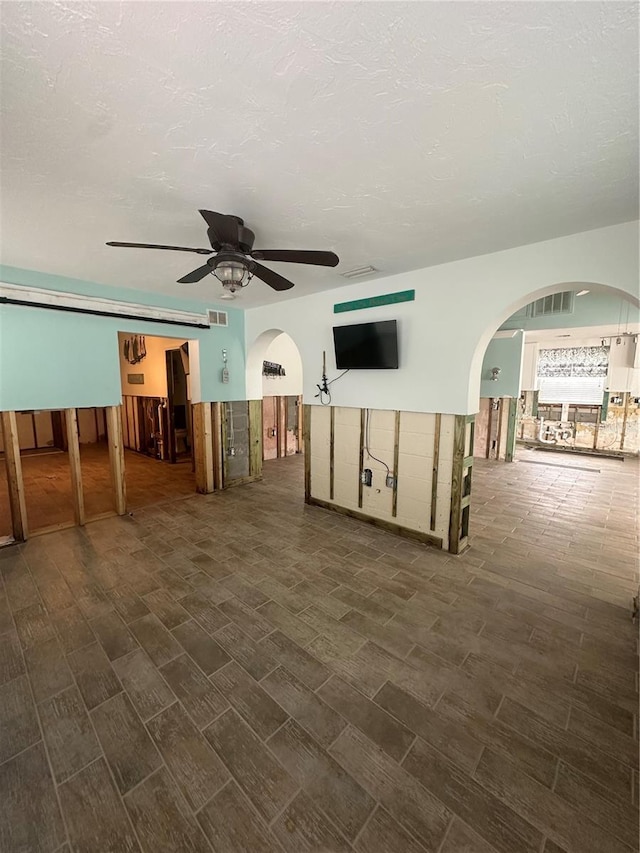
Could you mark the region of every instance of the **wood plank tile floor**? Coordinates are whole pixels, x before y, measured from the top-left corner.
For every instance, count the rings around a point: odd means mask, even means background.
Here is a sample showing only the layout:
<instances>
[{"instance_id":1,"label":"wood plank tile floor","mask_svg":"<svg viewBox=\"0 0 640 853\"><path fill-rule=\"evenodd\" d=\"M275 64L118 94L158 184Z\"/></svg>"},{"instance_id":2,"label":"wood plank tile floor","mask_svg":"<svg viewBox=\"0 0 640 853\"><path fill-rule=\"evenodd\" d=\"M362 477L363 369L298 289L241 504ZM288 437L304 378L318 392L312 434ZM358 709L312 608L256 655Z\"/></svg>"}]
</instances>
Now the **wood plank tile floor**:
<instances>
[{"instance_id":1,"label":"wood plank tile floor","mask_svg":"<svg viewBox=\"0 0 640 853\"><path fill-rule=\"evenodd\" d=\"M629 606L637 583L637 461L576 460L521 453L515 465L481 461L474 466L473 535L469 551L458 559L303 504L301 457L266 463L264 481L218 495L196 496L34 539L0 554L0 850L10 853L33 851L251 853L426 853L613 853L638 850L638 648Z\"/></svg>"}]
</instances>

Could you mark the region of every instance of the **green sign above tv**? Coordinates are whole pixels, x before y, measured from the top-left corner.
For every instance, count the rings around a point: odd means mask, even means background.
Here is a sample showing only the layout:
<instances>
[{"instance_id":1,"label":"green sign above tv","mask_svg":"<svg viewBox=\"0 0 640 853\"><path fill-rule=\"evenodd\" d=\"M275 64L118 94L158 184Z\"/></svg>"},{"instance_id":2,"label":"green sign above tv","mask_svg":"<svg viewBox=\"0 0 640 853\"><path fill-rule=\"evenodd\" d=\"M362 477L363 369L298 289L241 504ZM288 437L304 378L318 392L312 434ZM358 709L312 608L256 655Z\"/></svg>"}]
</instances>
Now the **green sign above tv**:
<instances>
[{"instance_id":1,"label":"green sign above tv","mask_svg":"<svg viewBox=\"0 0 640 853\"><path fill-rule=\"evenodd\" d=\"M334 304L334 313L342 313L376 307L386 305L390 305L415 300L415 290L408 290L341 303Z\"/></svg>"}]
</instances>

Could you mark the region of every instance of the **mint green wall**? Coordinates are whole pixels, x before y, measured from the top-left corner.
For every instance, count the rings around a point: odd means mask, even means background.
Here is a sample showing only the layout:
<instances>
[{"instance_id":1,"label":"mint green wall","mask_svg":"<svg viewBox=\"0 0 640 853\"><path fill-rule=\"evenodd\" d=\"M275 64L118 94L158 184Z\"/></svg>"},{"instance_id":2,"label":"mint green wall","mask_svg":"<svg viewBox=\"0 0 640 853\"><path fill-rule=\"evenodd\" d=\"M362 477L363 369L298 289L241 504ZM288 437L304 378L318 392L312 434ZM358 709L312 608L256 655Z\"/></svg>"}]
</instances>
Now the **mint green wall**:
<instances>
[{"instance_id":1,"label":"mint green wall","mask_svg":"<svg viewBox=\"0 0 640 853\"><path fill-rule=\"evenodd\" d=\"M640 309L631 305L628 301L606 293L596 292L589 292L583 296L574 298L574 309L572 313L533 318L528 316L526 307L513 314L501 327L501 329L522 329L526 331L562 328L568 328L615 324L621 323L623 330L625 322L636 323L640 322Z\"/></svg>"},{"instance_id":2,"label":"mint green wall","mask_svg":"<svg viewBox=\"0 0 640 853\"><path fill-rule=\"evenodd\" d=\"M229 327L205 329L127 320L0 304L0 411L114 405L121 401L117 331L195 340L199 341L201 386L201 399L205 401L244 400L245 393L244 312L224 306L229 318ZM105 287L94 283L9 267L0 266L0 281L160 307L204 313L207 307L217 307L199 301L175 298L124 288ZM228 350L230 383L221 384L222 348Z\"/></svg>"},{"instance_id":3,"label":"mint green wall","mask_svg":"<svg viewBox=\"0 0 640 853\"><path fill-rule=\"evenodd\" d=\"M518 331L513 338L506 338L492 339L487 348L483 362L481 380L480 397L518 397L520 393L521 376L524 347L524 332ZM492 367L501 367L501 372L497 381L490 380Z\"/></svg>"}]
</instances>

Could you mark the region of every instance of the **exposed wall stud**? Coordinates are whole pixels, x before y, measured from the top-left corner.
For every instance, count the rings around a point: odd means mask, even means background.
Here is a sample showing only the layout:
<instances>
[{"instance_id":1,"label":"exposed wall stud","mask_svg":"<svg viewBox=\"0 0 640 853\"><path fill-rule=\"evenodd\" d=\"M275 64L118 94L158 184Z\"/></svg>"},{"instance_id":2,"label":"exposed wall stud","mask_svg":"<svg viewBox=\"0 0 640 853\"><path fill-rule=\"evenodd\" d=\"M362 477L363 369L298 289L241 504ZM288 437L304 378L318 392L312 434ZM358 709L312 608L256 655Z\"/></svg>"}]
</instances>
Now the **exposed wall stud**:
<instances>
[{"instance_id":1,"label":"exposed wall stud","mask_svg":"<svg viewBox=\"0 0 640 853\"><path fill-rule=\"evenodd\" d=\"M262 400L248 400L249 446L249 476L254 479L262 479L263 448L263 417Z\"/></svg>"},{"instance_id":2,"label":"exposed wall stud","mask_svg":"<svg viewBox=\"0 0 640 853\"><path fill-rule=\"evenodd\" d=\"M451 487L450 521L449 526L449 552L456 554L460 553L464 546L461 533L463 489L464 469L464 459L467 417L463 415L456 415L454 425L454 440Z\"/></svg>"},{"instance_id":3,"label":"exposed wall stud","mask_svg":"<svg viewBox=\"0 0 640 853\"><path fill-rule=\"evenodd\" d=\"M311 501L311 407L308 403L303 405L302 435L304 452L304 472L305 494L305 503L309 504Z\"/></svg>"},{"instance_id":4,"label":"exposed wall stud","mask_svg":"<svg viewBox=\"0 0 640 853\"><path fill-rule=\"evenodd\" d=\"M67 433L68 455L69 459L75 524L80 525L85 525L85 510L82 480L77 409L70 408L65 410L65 418Z\"/></svg>"},{"instance_id":5,"label":"exposed wall stud","mask_svg":"<svg viewBox=\"0 0 640 853\"><path fill-rule=\"evenodd\" d=\"M394 453L393 470L394 482L392 496L392 517L397 517L398 480L399 452L400 421L401 415L400 411L395 411L395 418L394 441Z\"/></svg>"},{"instance_id":6,"label":"exposed wall stud","mask_svg":"<svg viewBox=\"0 0 640 853\"><path fill-rule=\"evenodd\" d=\"M212 411L212 461L214 488L220 491L223 487L222 435L221 408L222 404L218 402L211 403Z\"/></svg>"},{"instance_id":7,"label":"exposed wall stud","mask_svg":"<svg viewBox=\"0 0 640 853\"><path fill-rule=\"evenodd\" d=\"M28 537L28 529L26 505L16 418L16 412L0 412L0 421L2 430L10 508L12 521L13 536L16 541L25 541Z\"/></svg>"},{"instance_id":8,"label":"exposed wall stud","mask_svg":"<svg viewBox=\"0 0 640 853\"><path fill-rule=\"evenodd\" d=\"M358 489L358 507L362 509L363 503L363 490L362 473L364 465L365 424L366 410L364 409L360 409L360 430L359 453Z\"/></svg>"},{"instance_id":9,"label":"exposed wall stud","mask_svg":"<svg viewBox=\"0 0 640 853\"><path fill-rule=\"evenodd\" d=\"M335 407L330 407L330 431L329 454L329 472L330 494L330 500L334 500L334 463L335 441Z\"/></svg>"},{"instance_id":10,"label":"exposed wall stud","mask_svg":"<svg viewBox=\"0 0 640 853\"><path fill-rule=\"evenodd\" d=\"M505 454L505 462L514 462L516 440L516 426L517 416L518 398L509 398L506 445Z\"/></svg>"},{"instance_id":11,"label":"exposed wall stud","mask_svg":"<svg viewBox=\"0 0 640 853\"><path fill-rule=\"evenodd\" d=\"M630 392L624 392L624 400L623 421L621 430L620 443L620 451L624 450L624 443L626 434L630 396Z\"/></svg>"},{"instance_id":12,"label":"exposed wall stud","mask_svg":"<svg viewBox=\"0 0 640 853\"><path fill-rule=\"evenodd\" d=\"M115 501L115 510L118 515L124 515L126 511L126 491L124 450L122 426L122 406L107 406L105 410L106 422L112 484Z\"/></svg>"},{"instance_id":13,"label":"exposed wall stud","mask_svg":"<svg viewBox=\"0 0 640 853\"><path fill-rule=\"evenodd\" d=\"M439 459L440 438L441 428L441 413L435 414L435 428L433 454L432 484L431 497L430 531L434 531L436 525L437 503L438 481Z\"/></svg>"},{"instance_id":14,"label":"exposed wall stud","mask_svg":"<svg viewBox=\"0 0 640 853\"><path fill-rule=\"evenodd\" d=\"M193 425L193 435L196 489L199 493L206 494L213 492L214 486L213 451L212 428L212 418L211 403L201 402L192 405Z\"/></svg>"}]
</instances>

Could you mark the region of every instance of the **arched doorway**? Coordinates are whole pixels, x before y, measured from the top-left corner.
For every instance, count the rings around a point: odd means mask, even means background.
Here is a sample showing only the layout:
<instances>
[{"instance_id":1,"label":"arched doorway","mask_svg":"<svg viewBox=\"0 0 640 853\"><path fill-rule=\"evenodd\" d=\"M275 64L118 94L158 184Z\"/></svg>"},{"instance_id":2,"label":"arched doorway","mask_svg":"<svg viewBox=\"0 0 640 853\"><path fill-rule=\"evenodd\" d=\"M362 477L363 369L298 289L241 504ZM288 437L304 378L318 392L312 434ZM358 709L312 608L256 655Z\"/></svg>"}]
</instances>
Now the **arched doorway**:
<instances>
[{"instance_id":1,"label":"arched doorway","mask_svg":"<svg viewBox=\"0 0 640 853\"><path fill-rule=\"evenodd\" d=\"M302 453L302 397L303 383L302 360L296 343L289 334L279 329L271 329L261 333L248 352L246 382L249 399L262 399L262 440L264 460L278 459Z\"/></svg>"},{"instance_id":2,"label":"arched doorway","mask_svg":"<svg viewBox=\"0 0 640 853\"><path fill-rule=\"evenodd\" d=\"M591 282L570 282L539 290L520 300L504 312L498 329L487 331L476 348L470 385L478 387L475 456L513 461L516 441L527 439L535 444L585 452L611 450L638 453L638 406L636 401L640 395L640 362L637 343L640 318L636 300L620 290Z\"/></svg>"},{"instance_id":3,"label":"arched doorway","mask_svg":"<svg viewBox=\"0 0 640 853\"><path fill-rule=\"evenodd\" d=\"M518 441L512 465L506 465L502 447L489 458L475 449L469 532L470 555L489 561L494 570L511 584L522 585L560 596L577 596L599 608L604 601L627 611L639 583L635 564L638 497L638 422L640 418L640 365L633 355L640 330L638 301L625 292L589 282L568 282L535 291L506 308L478 343L470 385L478 388L480 415L476 416L476 435L481 429L483 387L494 385L495 417L503 417L502 426L516 440L522 433L527 441ZM487 373L506 366L484 356L492 342L511 343L521 317L522 336L520 369L526 376L509 398L501 398L502 379L492 380ZM536 306L539 299L571 292L575 301L573 313L544 315L544 306L524 312L525 305ZM583 377L574 365L585 366L592 350L603 352L608 362L596 362L596 370L583 372L589 381L576 380L576 396L554 397L555 389L566 396L571 383L566 377ZM554 442L539 441L540 423L544 425L552 412L571 438ZM589 294L596 294L599 313L585 328L579 325ZM579 397L600 381L595 398ZM557 378L559 382L540 385L541 378ZM514 435L514 422L524 429ZM509 425L509 413L516 416ZM532 353L522 353L530 345Z\"/></svg>"}]
</instances>

